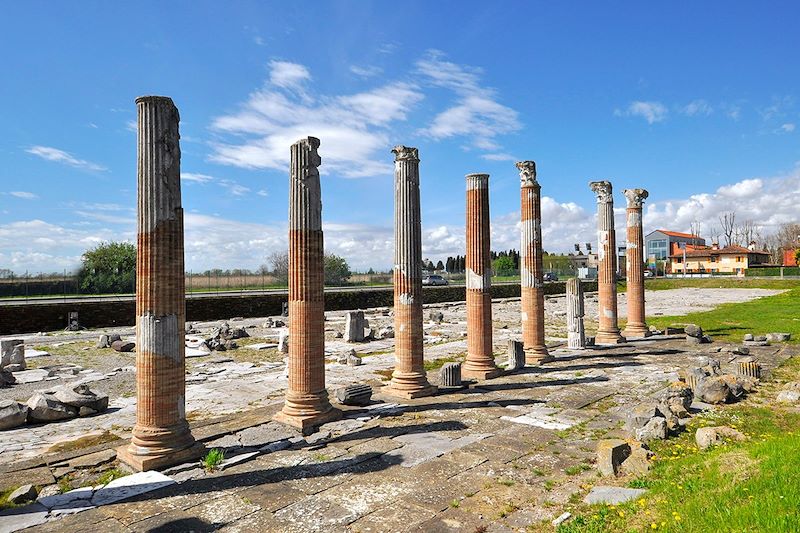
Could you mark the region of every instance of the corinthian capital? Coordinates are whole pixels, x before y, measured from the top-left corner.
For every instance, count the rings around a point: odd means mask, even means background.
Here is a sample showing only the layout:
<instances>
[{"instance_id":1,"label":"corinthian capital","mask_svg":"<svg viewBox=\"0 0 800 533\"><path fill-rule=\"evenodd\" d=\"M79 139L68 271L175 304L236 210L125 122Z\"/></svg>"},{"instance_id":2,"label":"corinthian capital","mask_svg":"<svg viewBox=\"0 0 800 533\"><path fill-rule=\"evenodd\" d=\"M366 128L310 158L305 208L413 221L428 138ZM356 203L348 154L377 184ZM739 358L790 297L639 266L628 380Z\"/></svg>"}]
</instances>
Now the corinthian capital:
<instances>
[{"instance_id":1,"label":"corinthian capital","mask_svg":"<svg viewBox=\"0 0 800 533\"><path fill-rule=\"evenodd\" d=\"M391 150L395 155L395 161L406 160L410 160L419 161L419 156L417 148L402 146L404 145L398 145Z\"/></svg>"},{"instance_id":2,"label":"corinthian capital","mask_svg":"<svg viewBox=\"0 0 800 533\"><path fill-rule=\"evenodd\" d=\"M525 187L538 186L538 183L536 179L536 166L534 161L522 161L515 163L520 173L521 187Z\"/></svg>"},{"instance_id":3,"label":"corinthian capital","mask_svg":"<svg viewBox=\"0 0 800 533\"><path fill-rule=\"evenodd\" d=\"M642 208L644 201L649 195L648 191L644 189L624 189L623 193L627 199L627 208Z\"/></svg>"},{"instance_id":4,"label":"corinthian capital","mask_svg":"<svg viewBox=\"0 0 800 533\"><path fill-rule=\"evenodd\" d=\"M590 189L596 194L598 203L609 203L613 202L612 187L611 182L603 180L605 181L593 181L589 183Z\"/></svg>"}]
</instances>

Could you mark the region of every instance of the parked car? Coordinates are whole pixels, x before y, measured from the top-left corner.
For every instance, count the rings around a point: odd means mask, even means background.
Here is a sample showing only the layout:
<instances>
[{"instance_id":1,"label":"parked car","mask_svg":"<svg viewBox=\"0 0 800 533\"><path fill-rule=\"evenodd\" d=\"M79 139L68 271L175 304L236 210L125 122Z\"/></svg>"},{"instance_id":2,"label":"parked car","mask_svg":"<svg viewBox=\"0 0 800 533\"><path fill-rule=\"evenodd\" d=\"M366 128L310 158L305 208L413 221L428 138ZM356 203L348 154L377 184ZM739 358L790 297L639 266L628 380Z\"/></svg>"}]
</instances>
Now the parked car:
<instances>
[{"instance_id":1,"label":"parked car","mask_svg":"<svg viewBox=\"0 0 800 533\"><path fill-rule=\"evenodd\" d=\"M649 269L645 269L644 272L644 277L647 278L651 278L655 277L654 273L650 270Z\"/></svg>"},{"instance_id":2,"label":"parked car","mask_svg":"<svg viewBox=\"0 0 800 533\"><path fill-rule=\"evenodd\" d=\"M555 274L551 272L545 272L543 275L543 280L546 281L558 281L558 276Z\"/></svg>"},{"instance_id":3,"label":"parked car","mask_svg":"<svg viewBox=\"0 0 800 533\"><path fill-rule=\"evenodd\" d=\"M448 280L439 275L428 275L423 278L422 283L423 285L434 286L444 286L448 285Z\"/></svg>"}]
</instances>

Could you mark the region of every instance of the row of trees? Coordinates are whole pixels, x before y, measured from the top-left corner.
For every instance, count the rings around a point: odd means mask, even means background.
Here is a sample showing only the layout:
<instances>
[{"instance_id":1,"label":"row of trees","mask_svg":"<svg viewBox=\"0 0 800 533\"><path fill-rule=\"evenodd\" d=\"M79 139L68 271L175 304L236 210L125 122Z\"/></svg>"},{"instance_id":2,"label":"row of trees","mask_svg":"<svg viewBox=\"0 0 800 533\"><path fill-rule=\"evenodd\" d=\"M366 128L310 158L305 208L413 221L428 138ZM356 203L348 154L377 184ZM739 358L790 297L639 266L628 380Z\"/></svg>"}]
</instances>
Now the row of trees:
<instances>
[{"instance_id":1,"label":"row of trees","mask_svg":"<svg viewBox=\"0 0 800 533\"><path fill-rule=\"evenodd\" d=\"M324 277L326 285L343 285L347 283L352 274L349 265L345 259L332 253L325 253L324 258ZM289 261L288 252L272 252L267 259L267 265L261 267L269 269L269 273L281 283L288 283Z\"/></svg>"},{"instance_id":2,"label":"row of trees","mask_svg":"<svg viewBox=\"0 0 800 533\"><path fill-rule=\"evenodd\" d=\"M770 254L770 263L781 264L783 257L783 251L800 248L800 223L793 222L781 224L774 233L765 233L763 228L751 219L738 219L735 210L721 214L718 218L719 228L711 226L709 232L712 242L718 243L722 246L730 246L735 245L747 247L754 243L757 249L763 250ZM699 236L701 228L699 222L693 222L692 227L692 233Z\"/></svg>"}]
</instances>

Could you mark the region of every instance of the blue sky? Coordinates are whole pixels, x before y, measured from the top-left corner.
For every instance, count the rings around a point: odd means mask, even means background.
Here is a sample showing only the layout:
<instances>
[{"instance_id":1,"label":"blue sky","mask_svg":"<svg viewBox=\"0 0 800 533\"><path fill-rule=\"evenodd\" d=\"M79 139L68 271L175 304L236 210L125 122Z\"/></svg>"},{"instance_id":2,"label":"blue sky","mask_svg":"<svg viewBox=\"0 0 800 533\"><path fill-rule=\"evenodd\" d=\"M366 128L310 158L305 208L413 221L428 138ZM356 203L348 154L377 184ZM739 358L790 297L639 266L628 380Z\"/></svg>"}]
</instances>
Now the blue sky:
<instances>
[{"instance_id":1,"label":"blue sky","mask_svg":"<svg viewBox=\"0 0 800 533\"><path fill-rule=\"evenodd\" d=\"M309 2L263 2L5 3L0 28L2 63L0 123L0 268L45 272L75 267L84 249L104 240L135 238L135 97L144 94L170 95L180 109L187 269L257 267L270 252L286 246L288 144L308 134L320 137L326 246L360 268L390 266L392 250L392 145L403 144L420 147L425 255L435 260L463 252L465 173L489 172L494 249L518 247L518 176L513 161L535 159L543 192L545 249L567 252L573 243L594 240L594 198L586 183L591 179L610 179L615 186L617 207L624 208L623 188L643 187L649 190L644 231L664 227L682 232L696 219L709 234L720 212L735 209L739 218L754 220L766 235L783 222L796 221L800 195L800 77L797 3L686 2L660 6L635 2L402 2Z\"/></svg>"}]
</instances>

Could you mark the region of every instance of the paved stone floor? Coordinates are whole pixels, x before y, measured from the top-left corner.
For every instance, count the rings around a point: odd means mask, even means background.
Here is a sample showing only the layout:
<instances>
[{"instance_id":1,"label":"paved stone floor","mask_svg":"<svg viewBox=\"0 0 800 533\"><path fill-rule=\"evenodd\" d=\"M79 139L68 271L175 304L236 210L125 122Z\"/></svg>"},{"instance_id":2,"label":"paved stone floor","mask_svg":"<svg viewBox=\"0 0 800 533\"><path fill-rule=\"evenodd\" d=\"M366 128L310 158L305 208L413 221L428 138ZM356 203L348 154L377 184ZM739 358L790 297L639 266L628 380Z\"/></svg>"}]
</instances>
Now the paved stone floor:
<instances>
[{"instance_id":1,"label":"paved stone floor","mask_svg":"<svg viewBox=\"0 0 800 533\"><path fill-rule=\"evenodd\" d=\"M215 371L187 388L188 411L204 409L207 415L231 414L211 420L194 419L194 434L210 447L224 448L229 467L207 474L196 464L181 465L164 473L177 482L124 502L95 507L35 526L29 531L273 531L278 532L523 531L552 530L549 521L561 514L563 505L582 497L600 479L594 464L596 440L624 434L620 428L627 412L640 402L657 395L686 368L710 355L720 359L724 370L735 364L735 356L719 351L722 344L688 345L683 338L660 336L615 347L581 350L553 349L556 361L429 398L398 401L379 392L387 370L393 365L390 339L355 346L371 353L360 367L327 364L329 389L353 382L369 382L377 392L368 408L347 408L345 418L304 439L269 419L280 408L285 382L282 363L207 363ZM51 479L82 464L110 468L113 442L55 459L25 450L25 436L43 446L52 444L41 428L58 428L66 439L106 424L123 438L135 405L129 397L111 401L118 410L107 415L1 433L2 444L19 443L21 452L0 464L1 477L21 483L35 474ZM464 352L462 304L444 305L445 324L427 325L426 360L449 357ZM512 321L516 301L495 302L495 343L499 355L506 340L519 334ZM797 349L778 345L750 348L767 372ZM331 337L327 347L333 354L353 346ZM387 316L380 310L370 313L374 318ZM338 323L340 316L330 316L329 325ZM430 372L431 381L438 382L437 371Z\"/></svg>"}]
</instances>

